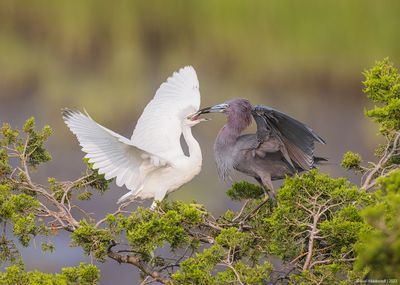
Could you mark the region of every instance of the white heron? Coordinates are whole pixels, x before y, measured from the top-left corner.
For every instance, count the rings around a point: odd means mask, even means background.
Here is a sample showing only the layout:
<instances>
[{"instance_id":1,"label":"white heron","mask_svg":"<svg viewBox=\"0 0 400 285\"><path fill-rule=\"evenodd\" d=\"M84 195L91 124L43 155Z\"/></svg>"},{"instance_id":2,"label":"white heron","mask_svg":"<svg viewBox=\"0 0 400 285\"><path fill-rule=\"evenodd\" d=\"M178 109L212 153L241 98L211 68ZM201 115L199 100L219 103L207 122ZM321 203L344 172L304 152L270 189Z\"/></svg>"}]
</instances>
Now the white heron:
<instances>
[{"instance_id":1,"label":"white heron","mask_svg":"<svg viewBox=\"0 0 400 285\"><path fill-rule=\"evenodd\" d=\"M177 189L195 177L201 171L202 159L201 148L191 132L192 127L205 120L191 115L199 110L200 102L199 82L194 68L189 65L172 74L159 88L154 97L145 108L137 123L130 140L98 124L87 114L68 109L63 111L63 119L71 131L77 138L90 163L93 163L93 168L98 170L100 174L104 174L106 179L116 178L116 185L121 186L125 185L129 192L121 197L117 203L126 202L138 198L142 199L155 198L151 207L154 208L156 201L160 201L169 193ZM182 134L189 149L189 157L184 154L180 141Z\"/></svg>"}]
</instances>

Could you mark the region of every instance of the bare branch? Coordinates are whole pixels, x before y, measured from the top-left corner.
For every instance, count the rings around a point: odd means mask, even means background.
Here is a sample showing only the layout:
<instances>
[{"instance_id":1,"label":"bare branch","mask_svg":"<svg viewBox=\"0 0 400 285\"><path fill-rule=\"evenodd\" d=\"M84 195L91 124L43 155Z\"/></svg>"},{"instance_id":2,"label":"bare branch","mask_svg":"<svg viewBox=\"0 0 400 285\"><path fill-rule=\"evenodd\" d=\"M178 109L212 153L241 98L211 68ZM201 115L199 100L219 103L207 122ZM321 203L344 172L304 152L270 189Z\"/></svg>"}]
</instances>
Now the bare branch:
<instances>
[{"instance_id":1,"label":"bare branch","mask_svg":"<svg viewBox=\"0 0 400 285\"><path fill-rule=\"evenodd\" d=\"M368 191L376 184L374 178L376 176L377 172L381 170L386 163L388 162L391 157L393 157L399 149L400 136L400 132L396 132L395 138L394 139L393 144L391 144L389 139L383 154L381 158L377 164L370 170L366 173L366 178L362 184L361 189Z\"/></svg>"},{"instance_id":2,"label":"bare branch","mask_svg":"<svg viewBox=\"0 0 400 285\"><path fill-rule=\"evenodd\" d=\"M172 280L168 278L162 277L159 271L153 271L146 269L144 264L140 261L140 259L132 255L122 255L117 253L112 250L113 247L117 245L114 241L113 241L109 247L107 253L110 258L117 261L117 262L122 263L130 264L136 267L141 271L147 276L149 276L155 280L156 281L166 285L173 285Z\"/></svg>"},{"instance_id":3,"label":"bare branch","mask_svg":"<svg viewBox=\"0 0 400 285\"><path fill-rule=\"evenodd\" d=\"M313 222L308 243L308 251L306 256L306 260L303 266L303 271L305 271L309 269L311 261L313 254L314 241L315 237L319 231L317 227L318 223L319 215L314 215L313 218Z\"/></svg>"},{"instance_id":4,"label":"bare branch","mask_svg":"<svg viewBox=\"0 0 400 285\"><path fill-rule=\"evenodd\" d=\"M241 281L240 276L236 270L231 264L227 263L220 263L217 265L224 266L230 268L235 275L238 283L241 285L243 285L245 284Z\"/></svg>"},{"instance_id":5,"label":"bare branch","mask_svg":"<svg viewBox=\"0 0 400 285\"><path fill-rule=\"evenodd\" d=\"M236 222L241 216L242 215L245 208L250 200L249 199L245 201L239 212L236 217L232 220L232 222Z\"/></svg>"},{"instance_id":6,"label":"bare branch","mask_svg":"<svg viewBox=\"0 0 400 285\"><path fill-rule=\"evenodd\" d=\"M242 225L243 225L246 220L250 218L263 206L267 203L270 198L267 195L260 204L259 204L249 213L241 220L239 224Z\"/></svg>"}]
</instances>

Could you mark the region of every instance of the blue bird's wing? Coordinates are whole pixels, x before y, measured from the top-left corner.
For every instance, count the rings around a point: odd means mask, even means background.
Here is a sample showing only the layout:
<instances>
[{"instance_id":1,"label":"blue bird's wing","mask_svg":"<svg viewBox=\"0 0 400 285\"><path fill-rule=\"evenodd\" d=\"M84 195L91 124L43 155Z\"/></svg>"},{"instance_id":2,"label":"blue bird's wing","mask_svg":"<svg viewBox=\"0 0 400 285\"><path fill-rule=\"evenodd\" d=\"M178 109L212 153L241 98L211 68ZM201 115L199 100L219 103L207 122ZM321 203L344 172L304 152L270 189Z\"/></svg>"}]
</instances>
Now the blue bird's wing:
<instances>
[{"instance_id":1,"label":"blue bird's wing","mask_svg":"<svg viewBox=\"0 0 400 285\"><path fill-rule=\"evenodd\" d=\"M305 170L308 170L313 167L314 161L314 156L315 142L319 142L325 145L325 141L310 128L304 124L290 116L267 106L258 105L253 107L252 113L257 125L257 139L260 145L272 138L277 139L283 144L282 153L286 160L291 164L293 162L299 167Z\"/></svg>"}]
</instances>

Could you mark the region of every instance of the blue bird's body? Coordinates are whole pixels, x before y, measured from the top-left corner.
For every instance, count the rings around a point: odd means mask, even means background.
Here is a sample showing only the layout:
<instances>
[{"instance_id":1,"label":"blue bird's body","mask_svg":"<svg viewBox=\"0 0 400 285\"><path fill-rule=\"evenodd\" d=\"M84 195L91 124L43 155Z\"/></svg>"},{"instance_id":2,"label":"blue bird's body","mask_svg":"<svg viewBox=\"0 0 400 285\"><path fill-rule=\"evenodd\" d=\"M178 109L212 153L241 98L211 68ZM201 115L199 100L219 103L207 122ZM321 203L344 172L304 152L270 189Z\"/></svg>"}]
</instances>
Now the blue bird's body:
<instances>
[{"instance_id":1,"label":"blue bird's body","mask_svg":"<svg viewBox=\"0 0 400 285\"><path fill-rule=\"evenodd\" d=\"M314 156L315 142L326 144L313 130L297 120L281 112L266 106L252 106L247 99L234 99L225 103L201 109L197 112L197 116L206 113L225 113L227 121L218 134L214 146L214 154L220 179L225 180L229 177L232 170L236 170L254 178L263 186L269 189L273 199L277 198L271 181L284 178L286 174L290 176L298 172L311 170L318 161L325 159ZM257 133L241 135L243 131L251 124L252 118L257 122Z\"/></svg>"}]
</instances>

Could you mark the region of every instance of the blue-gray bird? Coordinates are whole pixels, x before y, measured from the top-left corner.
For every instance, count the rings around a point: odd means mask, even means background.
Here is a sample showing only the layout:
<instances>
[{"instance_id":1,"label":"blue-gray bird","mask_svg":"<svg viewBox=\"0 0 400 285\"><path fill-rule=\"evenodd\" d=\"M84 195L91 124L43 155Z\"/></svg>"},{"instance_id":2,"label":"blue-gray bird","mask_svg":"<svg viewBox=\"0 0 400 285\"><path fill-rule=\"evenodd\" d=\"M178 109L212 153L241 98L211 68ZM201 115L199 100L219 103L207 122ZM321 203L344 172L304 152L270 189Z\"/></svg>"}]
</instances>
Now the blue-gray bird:
<instances>
[{"instance_id":1,"label":"blue-gray bird","mask_svg":"<svg viewBox=\"0 0 400 285\"><path fill-rule=\"evenodd\" d=\"M233 99L225 103L201 109L197 112L196 116L207 113L225 113L227 122L218 133L214 146L214 154L218 170L219 177L223 180L227 179L233 169L255 178L264 188L268 188L270 197L276 201L276 193L273 187L272 181L284 178L287 175L291 176L297 172L307 171L314 167L317 162L325 159L314 156L315 142L325 144L325 141L310 128L297 120L279 111L269 107L260 105L254 106L246 99ZM241 134L252 123L252 116L256 122L257 130L255 134Z\"/></svg>"}]
</instances>

